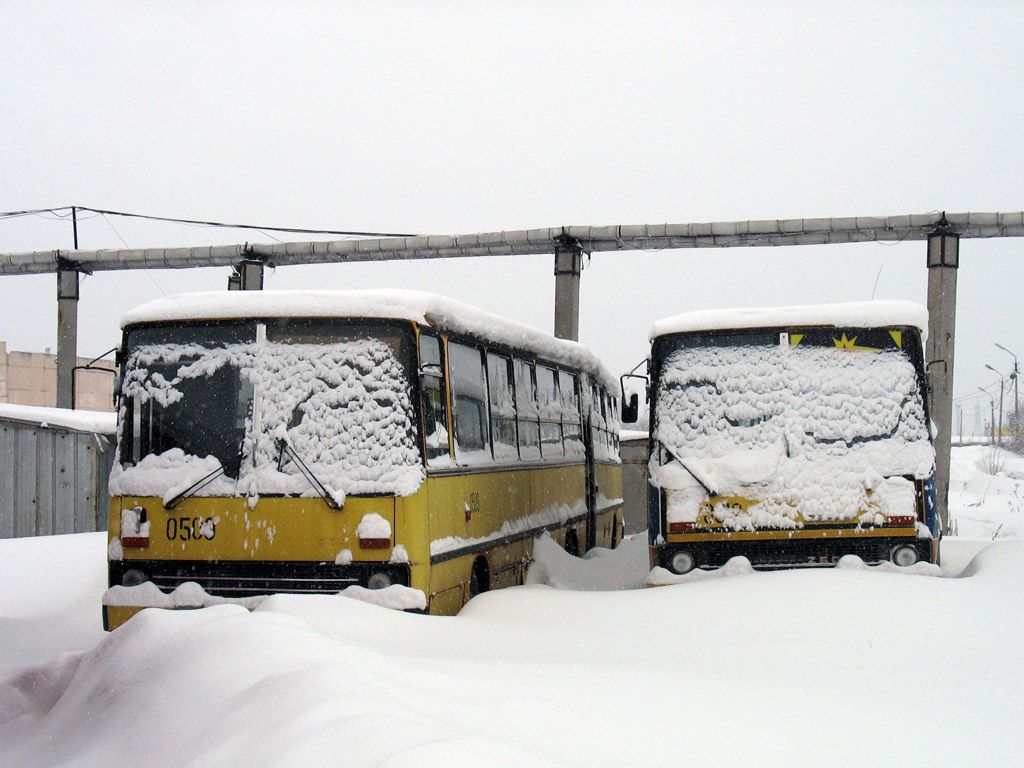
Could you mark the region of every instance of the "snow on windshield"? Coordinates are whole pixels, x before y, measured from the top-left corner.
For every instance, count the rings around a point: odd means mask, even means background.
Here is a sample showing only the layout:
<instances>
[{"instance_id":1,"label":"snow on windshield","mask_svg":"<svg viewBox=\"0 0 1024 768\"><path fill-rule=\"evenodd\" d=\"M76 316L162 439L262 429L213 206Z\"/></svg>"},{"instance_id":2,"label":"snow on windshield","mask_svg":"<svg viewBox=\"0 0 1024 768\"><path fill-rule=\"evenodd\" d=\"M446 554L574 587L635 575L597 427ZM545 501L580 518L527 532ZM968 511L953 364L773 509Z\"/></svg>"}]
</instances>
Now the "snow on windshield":
<instances>
[{"instance_id":1,"label":"snow on windshield","mask_svg":"<svg viewBox=\"0 0 1024 768\"><path fill-rule=\"evenodd\" d=\"M719 520L738 528L766 525L795 528L799 516L804 520L851 520L869 511L912 515L913 496L894 486L912 485L899 476L928 477L935 459L929 439L923 402L912 363L898 350L856 351L815 347L729 346L679 348L667 356L657 387L655 438L665 449L652 453L651 478L656 486L681 491L670 499L669 520L694 520L708 494L759 499L759 504L743 509L721 503L714 511ZM869 507L868 490L873 492L874 505Z\"/></svg>"},{"instance_id":2,"label":"snow on windshield","mask_svg":"<svg viewBox=\"0 0 1024 768\"><path fill-rule=\"evenodd\" d=\"M239 373L238 395L245 418L237 487L231 491L240 495L277 494L314 496L318 494L301 469L302 463L338 502L347 494L390 493L409 495L421 485L424 474L415 438L412 406L407 376L391 345L383 339L363 338L328 343L298 344L272 342L229 344L214 349L195 344L156 344L137 347L126 366L124 395L139 404L150 400L162 406L181 405L186 383L201 383L219 371L234 369ZM115 467L109 488L113 494L164 495L172 481L177 486L186 479L199 480L208 470L207 463L176 449L163 451L158 462L147 456L133 466ZM222 478L215 492L224 492ZM149 466L159 462L160 473ZM202 412L198 402L192 414Z\"/></svg>"}]
</instances>

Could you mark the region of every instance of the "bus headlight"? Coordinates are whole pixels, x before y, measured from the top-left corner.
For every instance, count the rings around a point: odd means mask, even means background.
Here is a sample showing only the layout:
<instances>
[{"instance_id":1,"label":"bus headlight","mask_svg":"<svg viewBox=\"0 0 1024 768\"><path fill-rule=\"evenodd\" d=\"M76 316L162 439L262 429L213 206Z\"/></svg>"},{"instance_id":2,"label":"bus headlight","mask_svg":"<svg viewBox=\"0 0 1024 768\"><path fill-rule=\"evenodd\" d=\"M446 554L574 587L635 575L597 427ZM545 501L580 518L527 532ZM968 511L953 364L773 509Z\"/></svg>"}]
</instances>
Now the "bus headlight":
<instances>
[{"instance_id":1,"label":"bus headlight","mask_svg":"<svg viewBox=\"0 0 1024 768\"><path fill-rule=\"evenodd\" d=\"M679 550L672 555L669 562L670 567L672 571L678 574L685 574L692 570L695 566L696 562L692 554L685 550Z\"/></svg>"},{"instance_id":2,"label":"bus headlight","mask_svg":"<svg viewBox=\"0 0 1024 768\"><path fill-rule=\"evenodd\" d=\"M376 571L370 575L367 581L367 587L372 590L383 589L393 584L393 580L390 574L384 571Z\"/></svg>"},{"instance_id":3,"label":"bus headlight","mask_svg":"<svg viewBox=\"0 0 1024 768\"><path fill-rule=\"evenodd\" d=\"M907 567L914 565L919 561L920 557L915 547L907 545L901 545L894 548L891 554L891 561L898 566Z\"/></svg>"},{"instance_id":4,"label":"bus headlight","mask_svg":"<svg viewBox=\"0 0 1024 768\"><path fill-rule=\"evenodd\" d=\"M125 570L122 575L121 582L122 586L129 587L138 586L148 581L147 575L141 570L136 568Z\"/></svg>"}]
</instances>

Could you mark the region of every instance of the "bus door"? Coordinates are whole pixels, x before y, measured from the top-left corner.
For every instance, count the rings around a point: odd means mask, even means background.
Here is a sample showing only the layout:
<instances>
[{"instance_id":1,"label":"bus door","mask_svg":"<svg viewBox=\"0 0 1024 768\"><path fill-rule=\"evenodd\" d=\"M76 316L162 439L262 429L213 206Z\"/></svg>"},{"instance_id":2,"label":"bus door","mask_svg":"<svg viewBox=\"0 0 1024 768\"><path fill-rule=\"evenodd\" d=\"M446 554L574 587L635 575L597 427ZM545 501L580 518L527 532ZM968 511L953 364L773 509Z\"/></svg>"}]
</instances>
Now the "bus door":
<instances>
[{"instance_id":1,"label":"bus door","mask_svg":"<svg viewBox=\"0 0 1024 768\"><path fill-rule=\"evenodd\" d=\"M583 404L582 411L582 428L585 451L586 500L587 514L586 551L590 550L596 546L597 524L597 484L592 409L595 405L593 398L594 390L591 386L592 397L580 399Z\"/></svg>"}]
</instances>

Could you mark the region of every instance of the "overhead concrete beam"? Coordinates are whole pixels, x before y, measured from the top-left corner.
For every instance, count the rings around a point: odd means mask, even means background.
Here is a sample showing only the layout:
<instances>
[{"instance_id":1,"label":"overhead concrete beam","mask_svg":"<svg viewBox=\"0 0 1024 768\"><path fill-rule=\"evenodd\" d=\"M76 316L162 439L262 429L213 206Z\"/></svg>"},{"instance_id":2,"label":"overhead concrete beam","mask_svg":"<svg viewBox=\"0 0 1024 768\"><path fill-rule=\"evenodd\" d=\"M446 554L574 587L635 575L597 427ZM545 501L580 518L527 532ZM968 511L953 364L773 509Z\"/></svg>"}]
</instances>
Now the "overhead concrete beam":
<instances>
[{"instance_id":1,"label":"overhead concrete beam","mask_svg":"<svg viewBox=\"0 0 1024 768\"><path fill-rule=\"evenodd\" d=\"M255 258L270 266L301 264L553 253L566 236L577 242L583 252L720 247L757 247L880 241L927 240L939 225L961 238L1024 237L1024 212L1006 213L935 213L889 217L856 217L650 225L574 226L449 236L422 236L164 249L46 251L0 255L0 274L23 274L56 272L61 259L73 261L89 271L232 266L247 258Z\"/></svg>"}]
</instances>

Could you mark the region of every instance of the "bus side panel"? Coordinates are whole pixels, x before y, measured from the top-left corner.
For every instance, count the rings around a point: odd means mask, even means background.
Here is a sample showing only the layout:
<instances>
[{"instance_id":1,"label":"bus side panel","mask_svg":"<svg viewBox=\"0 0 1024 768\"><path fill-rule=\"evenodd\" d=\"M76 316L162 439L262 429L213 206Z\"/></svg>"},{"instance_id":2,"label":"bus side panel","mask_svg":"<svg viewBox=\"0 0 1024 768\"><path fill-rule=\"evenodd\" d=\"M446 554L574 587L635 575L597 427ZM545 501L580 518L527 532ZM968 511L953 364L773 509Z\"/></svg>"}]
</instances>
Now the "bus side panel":
<instances>
[{"instance_id":1,"label":"bus side panel","mask_svg":"<svg viewBox=\"0 0 1024 768\"><path fill-rule=\"evenodd\" d=\"M496 587L495 578L508 565L504 561L492 563L494 543L488 546L489 541L499 539L504 521L512 520L530 513L532 505L530 473L525 471L490 471L430 477L427 481L429 500L429 537L431 554L436 557L431 569L429 593L432 613L455 614L467 598L468 584L474 561L481 556L487 560L491 575L491 585ZM449 557L454 552L465 553L457 557Z\"/></svg>"},{"instance_id":2,"label":"bus side panel","mask_svg":"<svg viewBox=\"0 0 1024 768\"><path fill-rule=\"evenodd\" d=\"M586 478L585 465L580 464L536 470L531 473L533 479L534 511L541 513L554 513L566 517L579 519L557 532L552 532L553 537L564 546L569 529L575 530L577 542L582 545L586 543Z\"/></svg>"},{"instance_id":3,"label":"bus side panel","mask_svg":"<svg viewBox=\"0 0 1024 768\"><path fill-rule=\"evenodd\" d=\"M596 546L610 548L621 540L623 520L623 496L622 469L620 464L597 463L595 467L597 482L597 523Z\"/></svg>"},{"instance_id":4,"label":"bus side panel","mask_svg":"<svg viewBox=\"0 0 1024 768\"><path fill-rule=\"evenodd\" d=\"M585 512L585 476L583 465L488 471L428 478L431 552L433 556L429 593L432 613L455 613L468 596L468 584L474 563L481 557L487 562L490 589L523 584L535 537L547 529L564 546L566 528L559 522L567 518L581 518L576 522L578 541L584 541L583 519Z\"/></svg>"}]
</instances>

